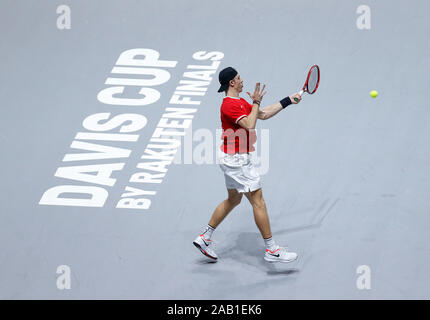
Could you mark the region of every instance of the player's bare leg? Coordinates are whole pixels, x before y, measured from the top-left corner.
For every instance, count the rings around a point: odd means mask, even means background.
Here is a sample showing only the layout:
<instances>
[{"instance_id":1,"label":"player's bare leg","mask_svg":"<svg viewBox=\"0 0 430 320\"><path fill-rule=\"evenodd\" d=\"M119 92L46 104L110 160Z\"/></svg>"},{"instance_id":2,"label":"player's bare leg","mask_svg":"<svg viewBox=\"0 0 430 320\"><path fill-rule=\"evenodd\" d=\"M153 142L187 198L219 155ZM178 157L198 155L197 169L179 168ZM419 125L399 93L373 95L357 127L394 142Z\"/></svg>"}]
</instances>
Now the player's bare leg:
<instances>
[{"instance_id":1,"label":"player's bare leg","mask_svg":"<svg viewBox=\"0 0 430 320\"><path fill-rule=\"evenodd\" d=\"M227 189L228 193L228 198L219 204L213 213L213 214L208 224L214 228L215 228L221 223L226 216L230 213L232 209L238 205L241 201L243 194L239 193L236 189Z\"/></svg>"},{"instance_id":2,"label":"player's bare leg","mask_svg":"<svg viewBox=\"0 0 430 320\"><path fill-rule=\"evenodd\" d=\"M261 188L255 191L246 193L245 194L253 208L255 222L261 233L264 239L271 238L272 236L271 232L270 223L264 198L263 199L262 190Z\"/></svg>"},{"instance_id":3,"label":"player's bare leg","mask_svg":"<svg viewBox=\"0 0 430 320\"><path fill-rule=\"evenodd\" d=\"M194 240L193 244L205 255L213 260L217 260L217 256L215 252L211 238L212 234L215 229L224 219L241 201L243 194L239 193L236 189L228 189L228 198L219 204L213 213L208 225L198 237Z\"/></svg>"},{"instance_id":4,"label":"player's bare leg","mask_svg":"<svg viewBox=\"0 0 430 320\"><path fill-rule=\"evenodd\" d=\"M273 262L290 262L296 260L297 254L293 252L289 252L287 248L278 246L273 239L272 236L269 219L265 202L262 194L262 190L261 188L256 191L245 193L253 208L255 222L259 229L264 239L265 244L266 248L266 252L264 258L266 261Z\"/></svg>"}]
</instances>

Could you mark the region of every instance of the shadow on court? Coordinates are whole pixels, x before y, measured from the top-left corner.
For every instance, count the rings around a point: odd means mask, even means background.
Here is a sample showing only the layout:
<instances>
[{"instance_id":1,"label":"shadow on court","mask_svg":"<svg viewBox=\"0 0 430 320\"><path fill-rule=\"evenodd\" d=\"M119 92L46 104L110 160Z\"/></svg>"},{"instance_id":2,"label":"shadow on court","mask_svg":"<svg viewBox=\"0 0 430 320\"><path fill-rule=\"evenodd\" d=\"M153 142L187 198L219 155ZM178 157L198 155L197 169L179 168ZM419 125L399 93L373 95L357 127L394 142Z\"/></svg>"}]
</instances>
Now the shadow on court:
<instances>
[{"instance_id":1,"label":"shadow on court","mask_svg":"<svg viewBox=\"0 0 430 320\"><path fill-rule=\"evenodd\" d=\"M297 265L297 261L290 263L271 263L264 260L264 245L262 241L261 236L258 232L242 232L244 233L239 233L235 241L227 247L220 248L218 251L219 259L219 263L225 261L234 262L241 268L256 268L268 275L291 275L299 272Z\"/></svg>"}]
</instances>

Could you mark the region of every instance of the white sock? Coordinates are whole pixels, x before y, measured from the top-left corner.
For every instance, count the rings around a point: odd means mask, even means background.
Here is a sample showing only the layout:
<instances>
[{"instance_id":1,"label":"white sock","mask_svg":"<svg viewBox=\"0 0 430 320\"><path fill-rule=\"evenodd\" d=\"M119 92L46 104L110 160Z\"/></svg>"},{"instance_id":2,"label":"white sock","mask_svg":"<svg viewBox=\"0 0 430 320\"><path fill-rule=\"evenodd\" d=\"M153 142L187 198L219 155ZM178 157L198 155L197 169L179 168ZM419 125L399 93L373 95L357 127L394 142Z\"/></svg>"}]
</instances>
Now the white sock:
<instances>
[{"instance_id":1,"label":"white sock","mask_svg":"<svg viewBox=\"0 0 430 320\"><path fill-rule=\"evenodd\" d=\"M268 248L271 251L275 250L277 247L276 243L275 242L271 236L270 238L264 239L265 245L267 250Z\"/></svg>"},{"instance_id":2,"label":"white sock","mask_svg":"<svg viewBox=\"0 0 430 320\"><path fill-rule=\"evenodd\" d=\"M205 239L210 240L213 232L216 229L209 225L207 225L203 231L202 233Z\"/></svg>"}]
</instances>

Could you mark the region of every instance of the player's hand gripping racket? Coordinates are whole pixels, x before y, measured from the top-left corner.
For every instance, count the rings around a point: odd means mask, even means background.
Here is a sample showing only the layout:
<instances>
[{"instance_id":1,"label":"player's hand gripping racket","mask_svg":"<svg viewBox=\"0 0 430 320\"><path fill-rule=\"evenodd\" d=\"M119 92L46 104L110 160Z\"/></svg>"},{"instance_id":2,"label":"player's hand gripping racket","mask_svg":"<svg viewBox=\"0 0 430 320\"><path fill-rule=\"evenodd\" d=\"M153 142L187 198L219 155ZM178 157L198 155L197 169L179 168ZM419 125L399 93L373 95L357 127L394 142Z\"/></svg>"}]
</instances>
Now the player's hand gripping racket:
<instances>
[{"instance_id":1,"label":"player's hand gripping racket","mask_svg":"<svg viewBox=\"0 0 430 320\"><path fill-rule=\"evenodd\" d=\"M318 65L313 65L310 69L308 73L306 81L301 91L299 93L301 97L304 91L308 93L311 94L315 93L318 87L320 79L320 70ZM300 101L296 98L293 99L297 102Z\"/></svg>"}]
</instances>

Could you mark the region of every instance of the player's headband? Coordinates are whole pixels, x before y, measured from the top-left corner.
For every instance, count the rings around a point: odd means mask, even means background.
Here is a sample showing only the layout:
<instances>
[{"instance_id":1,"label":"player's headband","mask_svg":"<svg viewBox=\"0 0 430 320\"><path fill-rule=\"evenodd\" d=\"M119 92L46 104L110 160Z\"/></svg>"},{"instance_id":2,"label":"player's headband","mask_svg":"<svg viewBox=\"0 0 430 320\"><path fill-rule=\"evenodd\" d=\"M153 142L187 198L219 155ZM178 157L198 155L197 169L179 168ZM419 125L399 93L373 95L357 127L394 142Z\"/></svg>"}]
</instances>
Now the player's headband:
<instances>
[{"instance_id":1,"label":"player's headband","mask_svg":"<svg viewBox=\"0 0 430 320\"><path fill-rule=\"evenodd\" d=\"M222 92L227 90L229 86L229 81L233 79L238 73L235 69L231 67L228 67L220 71L219 76L219 81L221 85L219 89L218 88L218 92Z\"/></svg>"}]
</instances>

